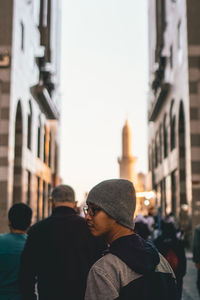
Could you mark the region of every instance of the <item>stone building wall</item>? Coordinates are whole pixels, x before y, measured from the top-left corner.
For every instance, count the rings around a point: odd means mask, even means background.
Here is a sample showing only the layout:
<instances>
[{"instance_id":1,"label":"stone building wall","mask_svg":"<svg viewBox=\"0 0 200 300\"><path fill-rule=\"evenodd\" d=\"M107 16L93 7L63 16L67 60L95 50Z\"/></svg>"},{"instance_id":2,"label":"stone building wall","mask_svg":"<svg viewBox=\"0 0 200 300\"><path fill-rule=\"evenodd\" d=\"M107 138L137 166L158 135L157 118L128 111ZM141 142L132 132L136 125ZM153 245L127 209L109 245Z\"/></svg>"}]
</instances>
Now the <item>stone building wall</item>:
<instances>
[{"instance_id":1,"label":"stone building wall","mask_svg":"<svg viewBox=\"0 0 200 300\"><path fill-rule=\"evenodd\" d=\"M60 43L55 43L54 39L59 37L60 33L60 1L48 0L47 3L48 12L51 23L43 24L41 20L42 1L38 0L30 1L24 0L0 1L0 12L4 15L4 20L1 19L0 34L0 54L8 53L10 58L10 65L7 67L0 67L0 177L0 231L3 232L7 230L7 212L9 208L13 203L22 201L29 204L33 208L34 214L33 222L47 216L50 211L48 200L48 195L52 187L57 184L58 172L57 156L59 145L58 133L59 129L58 123L59 117L59 73ZM47 34L51 42L44 41ZM52 34L57 31L57 37ZM50 56L51 51L54 55Z\"/></svg>"},{"instance_id":2,"label":"stone building wall","mask_svg":"<svg viewBox=\"0 0 200 300\"><path fill-rule=\"evenodd\" d=\"M198 0L189 1L155 0L149 1L149 73L150 85L148 101L149 135L149 173L148 178L151 178L152 187L157 190L157 198L158 206L161 206L163 215L173 211L183 228L190 232L199 221L198 218L200 210L199 200L200 176L199 167L200 155L199 146L200 148L199 91L199 42L200 38L199 31L199 22L198 14L200 6ZM158 18L164 19L162 32L158 32Z\"/></svg>"}]
</instances>

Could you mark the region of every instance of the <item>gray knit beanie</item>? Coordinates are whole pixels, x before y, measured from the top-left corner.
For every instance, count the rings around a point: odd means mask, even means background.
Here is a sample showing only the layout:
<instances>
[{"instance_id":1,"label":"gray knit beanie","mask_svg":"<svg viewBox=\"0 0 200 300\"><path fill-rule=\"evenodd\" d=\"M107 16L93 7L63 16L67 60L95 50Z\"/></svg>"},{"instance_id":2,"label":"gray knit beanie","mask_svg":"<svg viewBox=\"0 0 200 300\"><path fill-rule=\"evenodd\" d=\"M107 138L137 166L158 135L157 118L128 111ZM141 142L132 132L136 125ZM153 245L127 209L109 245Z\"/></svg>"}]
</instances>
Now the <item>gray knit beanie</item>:
<instances>
[{"instance_id":1,"label":"gray knit beanie","mask_svg":"<svg viewBox=\"0 0 200 300\"><path fill-rule=\"evenodd\" d=\"M134 229L133 217L135 209L136 203L136 199L135 190L132 182L122 179L110 179L112 180L107 180L100 183L93 187L89 193L87 199L87 204L90 203L96 205L104 210L108 215L114 219L120 224L130 229Z\"/></svg>"}]
</instances>

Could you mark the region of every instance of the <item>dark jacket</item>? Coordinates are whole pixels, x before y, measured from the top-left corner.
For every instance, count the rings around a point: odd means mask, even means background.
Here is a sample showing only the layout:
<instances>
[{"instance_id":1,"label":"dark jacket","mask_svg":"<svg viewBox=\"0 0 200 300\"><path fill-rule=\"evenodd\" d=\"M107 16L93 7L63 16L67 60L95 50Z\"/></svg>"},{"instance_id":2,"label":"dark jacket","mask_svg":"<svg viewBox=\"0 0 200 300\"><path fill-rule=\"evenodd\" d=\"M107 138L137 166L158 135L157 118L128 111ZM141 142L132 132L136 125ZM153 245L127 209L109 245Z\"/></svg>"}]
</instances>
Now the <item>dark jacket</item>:
<instances>
[{"instance_id":1,"label":"dark jacket","mask_svg":"<svg viewBox=\"0 0 200 300\"><path fill-rule=\"evenodd\" d=\"M194 232L193 245L193 261L196 263L200 263L200 225L197 225Z\"/></svg>"},{"instance_id":2,"label":"dark jacket","mask_svg":"<svg viewBox=\"0 0 200 300\"><path fill-rule=\"evenodd\" d=\"M172 250L175 254L177 258L176 268L173 269L175 274L177 279L182 278L186 273L186 257L185 252L184 245L183 241L177 238L176 235L176 231L174 225L171 223L164 223L162 226L162 231L163 229L162 235L157 238L154 242L154 243L158 250L163 256L167 258L167 254ZM170 264L170 260L169 258L169 262ZM171 265L172 267L173 268L173 265Z\"/></svg>"},{"instance_id":3,"label":"dark jacket","mask_svg":"<svg viewBox=\"0 0 200 300\"><path fill-rule=\"evenodd\" d=\"M53 300L57 299L62 300L80 300L84 298L87 275L91 266L101 255L103 245L92 236L84 219L76 214L74 210L68 207L57 207L49 218L41 221L32 226L28 233L28 239L21 259L20 278L21 288L24 300L29 300L36 299L35 290L35 284L36 278L40 300Z\"/></svg>"},{"instance_id":4,"label":"dark jacket","mask_svg":"<svg viewBox=\"0 0 200 300\"><path fill-rule=\"evenodd\" d=\"M177 290L175 281L175 277L171 268L163 256L159 254L155 248L151 243L144 240L136 234L125 236L118 239L113 242L109 250L108 254L98 260L92 267L88 276L85 300L167 300L177 300Z\"/></svg>"}]
</instances>

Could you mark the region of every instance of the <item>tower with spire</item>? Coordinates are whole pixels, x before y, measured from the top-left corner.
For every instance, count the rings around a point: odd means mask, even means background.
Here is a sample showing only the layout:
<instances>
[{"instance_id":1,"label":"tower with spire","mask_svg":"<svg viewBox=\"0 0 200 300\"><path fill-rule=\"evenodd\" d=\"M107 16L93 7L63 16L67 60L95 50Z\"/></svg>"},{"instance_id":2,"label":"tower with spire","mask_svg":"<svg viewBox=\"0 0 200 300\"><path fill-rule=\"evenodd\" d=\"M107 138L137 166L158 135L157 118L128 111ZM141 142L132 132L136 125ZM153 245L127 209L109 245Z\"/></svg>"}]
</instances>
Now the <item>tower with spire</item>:
<instances>
[{"instance_id":1,"label":"tower with spire","mask_svg":"<svg viewBox=\"0 0 200 300\"><path fill-rule=\"evenodd\" d=\"M133 182L136 187L137 184L137 176L135 164L136 164L137 158L132 155L131 142L131 129L129 124L128 119L127 119L123 128L122 133L122 157L118 159L118 161L120 168L120 178L129 180Z\"/></svg>"}]
</instances>

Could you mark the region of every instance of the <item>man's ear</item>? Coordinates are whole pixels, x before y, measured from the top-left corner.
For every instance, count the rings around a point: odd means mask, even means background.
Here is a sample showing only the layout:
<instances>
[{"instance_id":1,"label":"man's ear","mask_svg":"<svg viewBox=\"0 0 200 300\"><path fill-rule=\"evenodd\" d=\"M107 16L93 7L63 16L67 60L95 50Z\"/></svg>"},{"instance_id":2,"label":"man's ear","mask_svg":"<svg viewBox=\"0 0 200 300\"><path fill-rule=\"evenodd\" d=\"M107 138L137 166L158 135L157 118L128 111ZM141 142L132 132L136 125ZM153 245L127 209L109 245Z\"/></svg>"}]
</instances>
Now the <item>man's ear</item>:
<instances>
[{"instance_id":1,"label":"man's ear","mask_svg":"<svg viewBox=\"0 0 200 300\"><path fill-rule=\"evenodd\" d=\"M52 198L49 200L50 202L53 210L55 208L55 204Z\"/></svg>"},{"instance_id":2,"label":"man's ear","mask_svg":"<svg viewBox=\"0 0 200 300\"><path fill-rule=\"evenodd\" d=\"M73 207L76 212L78 212L78 208L77 207L78 201L76 201L73 203Z\"/></svg>"}]
</instances>

